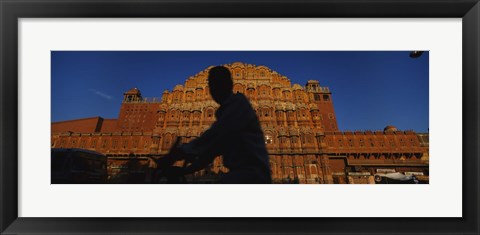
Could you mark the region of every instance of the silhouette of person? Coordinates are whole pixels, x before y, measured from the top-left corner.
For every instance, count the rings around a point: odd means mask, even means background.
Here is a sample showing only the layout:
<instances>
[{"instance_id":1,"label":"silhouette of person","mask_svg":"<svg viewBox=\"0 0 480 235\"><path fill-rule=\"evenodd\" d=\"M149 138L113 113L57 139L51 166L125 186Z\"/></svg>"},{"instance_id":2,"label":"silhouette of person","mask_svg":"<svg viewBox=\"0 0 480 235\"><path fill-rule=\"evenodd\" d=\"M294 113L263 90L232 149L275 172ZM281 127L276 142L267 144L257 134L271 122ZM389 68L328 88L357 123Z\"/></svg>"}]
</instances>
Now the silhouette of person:
<instances>
[{"instance_id":1,"label":"silhouette of person","mask_svg":"<svg viewBox=\"0 0 480 235\"><path fill-rule=\"evenodd\" d=\"M216 156L223 155L223 165L228 168L229 172L223 175L219 183L226 184L264 184L271 183L271 177L268 153L265 144L264 135L255 112L247 98L241 93L233 94L233 83L230 72L226 67L220 66L210 68L208 79L208 84L211 96L216 103L220 104L219 109L215 112L216 120L209 129L204 132L201 136L188 143L181 145L172 151L173 154L192 162L190 166L183 168L182 174L189 174L206 167Z\"/></svg>"}]
</instances>

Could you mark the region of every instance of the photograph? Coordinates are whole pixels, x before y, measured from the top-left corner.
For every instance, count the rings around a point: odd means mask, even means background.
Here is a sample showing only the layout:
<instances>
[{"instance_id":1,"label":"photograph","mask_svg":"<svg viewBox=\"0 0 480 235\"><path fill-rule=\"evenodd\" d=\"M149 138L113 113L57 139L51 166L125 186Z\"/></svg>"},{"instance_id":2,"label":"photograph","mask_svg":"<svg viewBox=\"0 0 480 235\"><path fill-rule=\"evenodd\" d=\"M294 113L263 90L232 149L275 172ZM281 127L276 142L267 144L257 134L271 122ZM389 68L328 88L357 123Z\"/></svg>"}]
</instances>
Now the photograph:
<instances>
[{"instance_id":1,"label":"photograph","mask_svg":"<svg viewBox=\"0 0 480 235\"><path fill-rule=\"evenodd\" d=\"M429 51L406 51L51 51L51 184L429 184Z\"/></svg>"},{"instance_id":2,"label":"photograph","mask_svg":"<svg viewBox=\"0 0 480 235\"><path fill-rule=\"evenodd\" d=\"M448 1L442 0L376 1L326 0L296 1L288 0L254 1L124 0L99 1L83 0L0 0L0 55L0 135L0 208L0 234L358 234L479 234L479 156L480 0Z\"/></svg>"}]
</instances>

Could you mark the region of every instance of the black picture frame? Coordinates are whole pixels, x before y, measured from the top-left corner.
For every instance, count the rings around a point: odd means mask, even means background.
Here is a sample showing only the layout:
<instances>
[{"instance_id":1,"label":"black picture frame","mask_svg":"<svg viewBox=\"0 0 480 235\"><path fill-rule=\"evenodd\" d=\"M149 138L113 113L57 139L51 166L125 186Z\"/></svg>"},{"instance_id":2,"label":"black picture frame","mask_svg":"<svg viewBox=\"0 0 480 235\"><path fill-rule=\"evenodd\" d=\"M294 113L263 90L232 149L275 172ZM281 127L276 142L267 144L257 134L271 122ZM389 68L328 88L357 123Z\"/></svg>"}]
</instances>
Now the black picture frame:
<instances>
[{"instance_id":1,"label":"black picture frame","mask_svg":"<svg viewBox=\"0 0 480 235\"><path fill-rule=\"evenodd\" d=\"M0 0L1 29L0 86L1 91L0 114L0 158L1 176L0 191L1 195L0 230L3 234L26 234L30 233L47 234L91 233L92 234L116 233L131 234L193 234L197 233L210 234L254 234L275 233L298 234L305 233L316 234L479 234L479 153L479 82L480 6L477 0L410 0L406 1L398 0L302 0L298 1L290 0L229 1L211 0L145 0L141 1L129 0L114 1L70 0ZM463 218L32 218L18 217L18 111L18 18L49 18L51 17L81 18L130 17L268 17L323 17L350 18L355 17L384 18L462 18L463 56L462 78L463 118L463 176L463 197Z\"/></svg>"}]
</instances>

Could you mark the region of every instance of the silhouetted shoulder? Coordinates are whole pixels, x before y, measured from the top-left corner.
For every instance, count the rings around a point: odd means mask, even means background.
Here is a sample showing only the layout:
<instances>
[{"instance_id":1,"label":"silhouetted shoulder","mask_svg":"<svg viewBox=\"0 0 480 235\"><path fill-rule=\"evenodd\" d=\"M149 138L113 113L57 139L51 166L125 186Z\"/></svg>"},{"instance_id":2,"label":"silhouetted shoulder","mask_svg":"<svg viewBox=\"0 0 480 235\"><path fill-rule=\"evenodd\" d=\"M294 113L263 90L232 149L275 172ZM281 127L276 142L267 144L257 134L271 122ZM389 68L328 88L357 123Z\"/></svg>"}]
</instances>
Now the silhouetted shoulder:
<instances>
[{"instance_id":1,"label":"silhouetted shoulder","mask_svg":"<svg viewBox=\"0 0 480 235\"><path fill-rule=\"evenodd\" d=\"M247 97L243 94L241 93L237 93L232 95L236 98L234 99L236 99L244 101L248 101Z\"/></svg>"},{"instance_id":2,"label":"silhouetted shoulder","mask_svg":"<svg viewBox=\"0 0 480 235\"><path fill-rule=\"evenodd\" d=\"M245 95L241 93L236 93L238 94L233 94L232 97L231 103L240 108L250 108L251 106L251 105L248 99Z\"/></svg>"},{"instance_id":3,"label":"silhouetted shoulder","mask_svg":"<svg viewBox=\"0 0 480 235\"><path fill-rule=\"evenodd\" d=\"M248 99L244 94L240 93L237 93L232 95L232 100L235 102L250 103Z\"/></svg>"}]
</instances>

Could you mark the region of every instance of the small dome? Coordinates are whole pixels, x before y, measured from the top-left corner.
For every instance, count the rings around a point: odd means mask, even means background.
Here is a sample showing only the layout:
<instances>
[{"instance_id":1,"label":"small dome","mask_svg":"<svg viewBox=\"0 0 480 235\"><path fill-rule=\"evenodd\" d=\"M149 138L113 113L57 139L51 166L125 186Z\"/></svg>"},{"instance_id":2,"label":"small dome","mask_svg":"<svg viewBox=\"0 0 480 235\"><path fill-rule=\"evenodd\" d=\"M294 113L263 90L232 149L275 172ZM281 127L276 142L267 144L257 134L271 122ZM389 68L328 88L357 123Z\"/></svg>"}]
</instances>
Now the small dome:
<instances>
[{"instance_id":1,"label":"small dome","mask_svg":"<svg viewBox=\"0 0 480 235\"><path fill-rule=\"evenodd\" d=\"M286 136L287 133L286 130L284 130L283 128L278 130L278 135L281 136Z\"/></svg>"},{"instance_id":2,"label":"small dome","mask_svg":"<svg viewBox=\"0 0 480 235\"><path fill-rule=\"evenodd\" d=\"M181 85L177 85L174 87L174 91L179 90L183 90L183 86Z\"/></svg>"},{"instance_id":3,"label":"small dome","mask_svg":"<svg viewBox=\"0 0 480 235\"><path fill-rule=\"evenodd\" d=\"M169 90L167 89L163 91L163 94L168 94L169 92Z\"/></svg>"},{"instance_id":4,"label":"small dome","mask_svg":"<svg viewBox=\"0 0 480 235\"><path fill-rule=\"evenodd\" d=\"M302 103L298 103L295 105L297 109L305 109L309 107L305 104L303 103Z\"/></svg>"},{"instance_id":5,"label":"small dome","mask_svg":"<svg viewBox=\"0 0 480 235\"><path fill-rule=\"evenodd\" d=\"M139 95L141 94L139 89L137 88L133 88L124 93L126 95Z\"/></svg>"},{"instance_id":6,"label":"small dome","mask_svg":"<svg viewBox=\"0 0 480 235\"><path fill-rule=\"evenodd\" d=\"M200 106L194 106L191 110L191 112L201 112L202 111Z\"/></svg>"},{"instance_id":7,"label":"small dome","mask_svg":"<svg viewBox=\"0 0 480 235\"><path fill-rule=\"evenodd\" d=\"M245 66L244 63L240 62L235 62L231 64L231 67L242 67L243 68Z\"/></svg>"},{"instance_id":8,"label":"small dome","mask_svg":"<svg viewBox=\"0 0 480 235\"><path fill-rule=\"evenodd\" d=\"M294 129L290 129L292 130L289 130L289 135L292 136L299 136L299 131Z\"/></svg>"},{"instance_id":9,"label":"small dome","mask_svg":"<svg viewBox=\"0 0 480 235\"><path fill-rule=\"evenodd\" d=\"M292 88L295 90L302 90L303 89L301 85L297 84L294 84Z\"/></svg>"},{"instance_id":10,"label":"small dome","mask_svg":"<svg viewBox=\"0 0 480 235\"><path fill-rule=\"evenodd\" d=\"M398 131L398 129L394 126L388 125L390 126L386 126L384 129L384 132L393 131Z\"/></svg>"}]
</instances>

